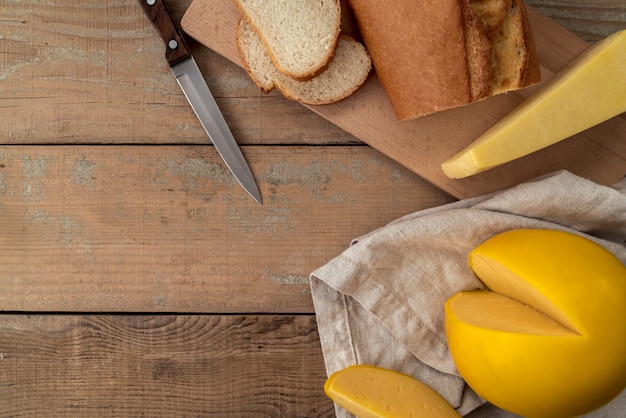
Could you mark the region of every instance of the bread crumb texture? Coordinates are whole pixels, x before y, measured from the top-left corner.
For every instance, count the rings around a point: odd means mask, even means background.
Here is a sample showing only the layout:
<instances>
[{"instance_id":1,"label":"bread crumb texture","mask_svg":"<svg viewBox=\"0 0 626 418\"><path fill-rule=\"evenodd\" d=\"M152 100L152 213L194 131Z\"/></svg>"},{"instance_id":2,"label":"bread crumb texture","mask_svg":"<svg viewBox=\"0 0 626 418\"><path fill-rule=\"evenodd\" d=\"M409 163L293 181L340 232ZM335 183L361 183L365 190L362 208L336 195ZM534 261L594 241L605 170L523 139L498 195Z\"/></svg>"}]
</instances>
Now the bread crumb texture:
<instances>
[{"instance_id":1,"label":"bread crumb texture","mask_svg":"<svg viewBox=\"0 0 626 418\"><path fill-rule=\"evenodd\" d=\"M371 60L363 45L348 36L341 36L333 59L326 70L319 75L307 81L298 81L284 74L274 66L262 42L253 29L242 19L239 23L237 35L237 43L239 51L247 71L256 84L266 93L276 88L280 90L287 98L303 103L313 105L319 105L332 103L347 97L357 90L366 80L371 68Z\"/></svg>"},{"instance_id":2,"label":"bread crumb texture","mask_svg":"<svg viewBox=\"0 0 626 418\"><path fill-rule=\"evenodd\" d=\"M255 32L263 44L271 61L283 74L298 80L307 80L323 72L333 57L337 44L340 31L341 19L341 8L338 0L234 0L243 17Z\"/></svg>"}]
</instances>

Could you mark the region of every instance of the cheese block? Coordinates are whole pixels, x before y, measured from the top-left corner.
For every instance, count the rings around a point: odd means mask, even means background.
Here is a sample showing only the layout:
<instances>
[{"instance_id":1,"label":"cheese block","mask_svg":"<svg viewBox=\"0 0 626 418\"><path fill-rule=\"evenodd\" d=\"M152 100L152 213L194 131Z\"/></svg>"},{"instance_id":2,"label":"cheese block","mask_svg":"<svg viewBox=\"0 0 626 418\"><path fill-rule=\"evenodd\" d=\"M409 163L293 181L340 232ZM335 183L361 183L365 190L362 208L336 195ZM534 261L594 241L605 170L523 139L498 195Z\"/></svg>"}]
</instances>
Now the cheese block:
<instances>
[{"instance_id":1,"label":"cheese block","mask_svg":"<svg viewBox=\"0 0 626 418\"><path fill-rule=\"evenodd\" d=\"M482 172L539 150L569 137L626 111L626 30L622 30L604 39L589 49L552 79L541 87L504 118L467 147L442 164L443 171L450 178L462 178Z\"/></svg>"},{"instance_id":2,"label":"cheese block","mask_svg":"<svg viewBox=\"0 0 626 418\"><path fill-rule=\"evenodd\" d=\"M391 370L368 365L354 365L333 373L326 382L324 388L327 395L335 402L353 414L361 418L403 417L426 418L438 417L443 418L459 418L460 416L452 406L433 389L411 376Z\"/></svg>"},{"instance_id":3,"label":"cheese block","mask_svg":"<svg viewBox=\"0 0 626 418\"><path fill-rule=\"evenodd\" d=\"M445 322L446 334L451 353L458 370L471 388L488 401L515 414L534 417L570 417L587 413L608 403L626 387L626 267L609 251L589 240L567 232L548 230L513 230L496 235L473 250L470 256L470 266L488 289L457 293L445 303Z\"/></svg>"}]
</instances>

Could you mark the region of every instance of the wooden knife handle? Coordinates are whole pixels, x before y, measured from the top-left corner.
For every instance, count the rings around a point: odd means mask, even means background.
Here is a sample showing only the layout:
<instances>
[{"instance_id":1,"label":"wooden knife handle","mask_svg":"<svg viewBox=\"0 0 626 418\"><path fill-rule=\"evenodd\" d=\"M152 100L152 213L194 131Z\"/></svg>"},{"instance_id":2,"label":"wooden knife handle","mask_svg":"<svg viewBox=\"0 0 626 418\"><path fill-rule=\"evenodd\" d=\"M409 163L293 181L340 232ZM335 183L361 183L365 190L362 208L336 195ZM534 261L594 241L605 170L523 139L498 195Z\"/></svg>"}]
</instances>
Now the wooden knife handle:
<instances>
[{"instance_id":1,"label":"wooden knife handle","mask_svg":"<svg viewBox=\"0 0 626 418\"><path fill-rule=\"evenodd\" d=\"M174 22L166 6L162 0L138 0L144 11L151 21L166 45L166 59L170 66L192 55L190 50L180 32Z\"/></svg>"}]
</instances>

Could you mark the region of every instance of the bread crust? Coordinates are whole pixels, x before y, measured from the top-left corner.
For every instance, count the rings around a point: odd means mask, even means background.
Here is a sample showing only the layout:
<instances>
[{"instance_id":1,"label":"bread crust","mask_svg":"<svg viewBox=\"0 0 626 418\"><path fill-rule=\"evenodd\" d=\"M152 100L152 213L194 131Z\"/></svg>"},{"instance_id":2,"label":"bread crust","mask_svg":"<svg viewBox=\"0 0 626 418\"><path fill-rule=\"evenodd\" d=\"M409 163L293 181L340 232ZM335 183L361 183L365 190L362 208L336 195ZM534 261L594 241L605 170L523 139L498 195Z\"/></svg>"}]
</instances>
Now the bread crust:
<instances>
[{"instance_id":1,"label":"bread crust","mask_svg":"<svg viewBox=\"0 0 626 418\"><path fill-rule=\"evenodd\" d=\"M392 104L398 118L403 120L418 114L439 110L442 103L458 105L468 102L470 96L466 61L461 12L457 0L429 0L422 2L407 0L394 2L391 8L387 2L367 0L349 0L348 2L355 16L362 37L374 64L374 68ZM427 15L423 10L431 10Z\"/></svg>"},{"instance_id":2,"label":"bread crust","mask_svg":"<svg viewBox=\"0 0 626 418\"><path fill-rule=\"evenodd\" d=\"M371 60L363 45L347 35L340 35L340 39L334 59L329 65L327 70L318 76L306 81L299 81L282 74L271 62L262 42L247 22L242 17L238 23L236 40L239 54L247 72L256 85L266 94L277 88L287 99L310 105L321 105L333 103L349 96L357 90L367 79L371 69Z\"/></svg>"},{"instance_id":3,"label":"bread crust","mask_svg":"<svg viewBox=\"0 0 626 418\"><path fill-rule=\"evenodd\" d=\"M362 37L374 64L374 68L389 98L398 119L402 121L467 104L497 94L534 84L539 81L539 68L534 42L522 0L397 0L390 8L389 3L372 0L347 0L355 17Z\"/></svg>"}]
</instances>

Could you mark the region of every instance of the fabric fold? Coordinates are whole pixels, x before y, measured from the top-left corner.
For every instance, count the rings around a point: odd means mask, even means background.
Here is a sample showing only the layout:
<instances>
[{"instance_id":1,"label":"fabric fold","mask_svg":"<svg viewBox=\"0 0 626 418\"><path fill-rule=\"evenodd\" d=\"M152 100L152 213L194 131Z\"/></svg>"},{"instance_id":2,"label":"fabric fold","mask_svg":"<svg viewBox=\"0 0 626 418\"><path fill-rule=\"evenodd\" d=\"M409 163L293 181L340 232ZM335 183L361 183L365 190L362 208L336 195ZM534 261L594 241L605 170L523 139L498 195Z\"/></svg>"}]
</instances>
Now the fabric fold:
<instances>
[{"instance_id":1,"label":"fabric fold","mask_svg":"<svg viewBox=\"0 0 626 418\"><path fill-rule=\"evenodd\" d=\"M510 229L529 228L558 229L582 235L593 240L612 252L626 265L626 179L612 187L601 186L565 171L559 171L498 193L465 200L407 215L352 242L344 252L311 274L311 287L324 359L328 374L353 364L372 364L401 371L416 377L436 390L464 416L485 403L465 383L456 370L445 339L443 306L447 298L460 291L484 288L468 267L467 258L472 249L491 236ZM337 417L350 417L347 411L337 407Z\"/></svg>"}]
</instances>

